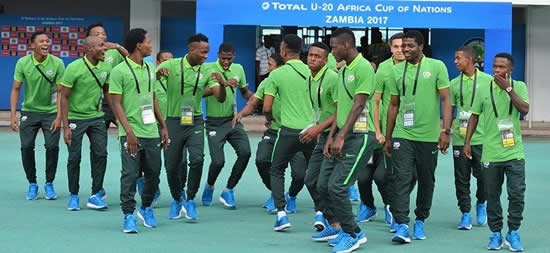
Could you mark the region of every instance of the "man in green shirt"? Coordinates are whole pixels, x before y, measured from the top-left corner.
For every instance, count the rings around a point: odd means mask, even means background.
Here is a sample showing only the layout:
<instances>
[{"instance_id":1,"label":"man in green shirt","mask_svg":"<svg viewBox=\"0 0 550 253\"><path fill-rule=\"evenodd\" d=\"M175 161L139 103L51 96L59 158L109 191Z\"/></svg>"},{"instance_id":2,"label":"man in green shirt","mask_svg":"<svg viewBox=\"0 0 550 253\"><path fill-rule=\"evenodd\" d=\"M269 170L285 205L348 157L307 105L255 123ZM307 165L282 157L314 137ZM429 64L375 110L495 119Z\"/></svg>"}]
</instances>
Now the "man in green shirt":
<instances>
[{"instance_id":1,"label":"man in green shirt","mask_svg":"<svg viewBox=\"0 0 550 253\"><path fill-rule=\"evenodd\" d=\"M520 118L520 113L527 114L529 110L529 101L527 88L524 82L512 80L510 76L514 68L513 57L507 53L499 53L494 58L493 67L494 79L486 86L479 90L479 95L477 95L472 108L472 114L468 123L467 132L463 150L465 158L473 159L473 151L472 144L476 129L482 126L483 136L483 151L481 159L483 163L482 176L485 183L485 191L487 195L487 212L489 228L492 232L488 246L488 250L499 250L503 245L503 239L501 233L503 225L502 208L500 202L503 182L506 174L508 201L508 226L509 230L504 242L512 251L523 251L518 230L521 224L522 214L524 207L524 194L526 189L525 178L525 156L522 141ZM483 125L477 126L480 119L484 121Z\"/></svg>"},{"instance_id":2,"label":"man in green shirt","mask_svg":"<svg viewBox=\"0 0 550 253\"><path fill-rule=\"evenodd\" d=\"M392 193L391 176L390 160L384 155L383 148L385 140L387 113L391 97L390 90L393 66L405 60L404 56L401 49L403 33L397 33L390 38L390 42L392 57L380 63L375 76L376 80L376 86L374 99L371 99L369 105L372 110L369 110L369 123L374 125L376 137L376 145L372 157L368 162L367 169L359 172L358 179L359 190L362 202L356 220L360 222L370 221L376 217L376 210L372 188L372 182L375 182L381 195L384 206L385 216L385 222L389 224L393 224L393 217L390 210L391 197Z\"/></svg>"},{"instance_id":3,"label":"man in green shirt","mask_svg":"<svg viewBox=\"0 0 550 253\"><path fill-rule=\"evenodd\" d=\"M275 142L280 125L280 117L281 113L280 104L280 100L278 96L275 96L272 107L274 120L273 122L266 121L267 130L265 131L261 140L258 144L256 155L256 164L258 172L266 188L271 192L271 175L270 175L272 160L272 155ZM294 196L287 199L287 211L296 211L296 197L303 188L307 165L304 156L302 152L298 152L289 162L292 171L291 176L292 180L289 187L288 196ZM260 84L254 95L249 100L247 104L233 119L233 126L243 118L252 114L255 108L259 106L264 99L265 93L265 85L266 81L264 79ZM285 64L280 55L272 54L269 59L268 66L268 70L270 73L275 69ZM269 199L264 203L262 207L266 208L268 212L273 213L277 212L272 194L270 193Z\"/></svg>"},{"instance_id":4,"label":"man in green shirt","mask_svg":"<svg viewBox=\"0 0 550 253\"><path fill-rule=\"evenodd\" d=\"M356 183L358 171L366 169L366 163L371 155L374 147L374 127L367 122L368 114L368 97L375 92L375 77L374 70L371 65L358 51L355 44L355 36L350 28L339 28L333 32L330 42L333 54L338 62L345 60L348 64L338 72L336 119L333 123L324 147L325 158L322 163L317 185L320 198L318 206L330 225L325 226L324 230L316 234L311 238L317 241L328 241L329 245L334 247L333 252L351 252L367 241L366 235L356 223L348 193L348 188Z\"/></svg>"},{"instance_id":5,"label":"man in green shirt","mask_svg":"<svg viewBox=\"0 0 550 253\"><path fill-rule=\"evenodd\" d=\"M49 54L50 44L48 36L45 32L36 32L31 37L31 46L34 52L19 59L15 67L14 79L10 99L10 111L11 127L13 131L20 130L21 150L22 162L29 185L27 199L33 200L38 198L38 187L36 179L35 142L38 130L41 129L45 139L46 159L45 198L51 200L57 197L53 186L58 162L60 132L56 131L61 127L61 115L60 104L57 98L57 91L61 89L60 83L65 69L62 60L53 55ZM21 88L24 83L24 99L22 105L20 122L16 115L17 106L19 102Z\"/></svg>"},{"instance_id":6,"label":"man in green shirt","mask_svg":"<svg viewBox=\"0 0 550 253\"><path fill-rule=\"evenodd\" d=\"M189 53L183 57L175 58L164 62L157 66L157 72L167 89L167 113L166 120L171 140L171 145L164 153L168 184L173 198L168 216L169 219L179 219L183 215L189 222L195 222L198 218L194 199L200 185L204 159L204 122L202 116L201 100L206 87L212 88L212 92L219 102L224 102L226 95L226 91L211 75L211 69L203 65L210 49L207 36L201 34L195 34L188 39L188 45ZM183 187L182 183L183 173L187 173L182 166L185 148L189 153L189 169L187 198L182 197Z\"/></svg>"},{"instance_id":7,"label":"man in green shirt","mask_svg":"<svg viewBox=\"0 0 550 253\"><path fill-rule=\"evenodd\" d=\"M295 35L289 34L284 37L281 46L281 55L285 62L285 65L273 71L266 80L265 97L263 110L268 121L274 121L272 105L274 98L279 96L281 104L281 127L279 128L272 155L271 181L272 193L277 211L277 215L274 226L274 231L281 231L290 227L291 225L286 215L285 208L286 204L284 190L284 173L289 161L299 152L303 152L307 164L312 153L316 141L304 142L300 139L300 135L304 133L307 129L315 125L312 92L316 87L308 86L308 79L311 74L308 66L301 62L299 58L302 47L302 39Z\"/></svg>"},{"instance_id":8,"label":"man in green shirt","mask_svg":"<svg viewBox=\"0 0 550 253\"><path fill-rule=\"evenodd\" d=\"M235 150L237 157L226 186L218 200L228 208L236 208L233 189L241 178L247 165L251 155L250 145L248 137L242 123L237 123L232 126L232 120L237 111L236 101L237 97L236 89L240 90L241 96L247 100L254 94L248 90L246 80L244 69L241 65L233 62L235 58L235 49L231 43L226 42L220 45L218 53L218 58L217 62L205 64L213 73L214 78L226 88L226 97L224 102L220 102L213 96L206 94L206 120L205 124L211 161L208 174L207 182L204 188L202 196L202 204L208 207L211 203L216 180L225 164L224 149L225 142L229 142Z\"/></svg>"},{"instance_id":9,"label":"man in green shirt","mask_svg":"<svg viewBox=\"0 0 550 253\"><path fill-rule=\"evenodd\" d=\"M146 227L156 227L157 223L151 206L155 193L158 188L161 160L160 149L161 145L166 149L169 143L168 131L154 94L155 88L155 74L153 66L143 60L143 58L150 55L152 50L151 37L144 29L136 28L129 31L125 39L124 43L130 54L125 60L124 64L119 64L112 70L109 80L109 92L111 96L113 110L120 124L119 131L122 166L121 177L121 190L120 194L121 206L124 215L123 232L128 233L137 233L136 219L133 215L136 204L134 197L136 190L136 182L141 167L145 176L145 184L141 198L142 202L137 214ZM157 120L161 127L160 139L157 124Z\"/></svg>"},{"instance_id":10,"label":"man in green shirt","mask_svg":"<svg viewBox=\"0 0 550 253\"><path fill-rule=\"evenodd\" d=\"M108 42L106 33L102 23L97 23L95 24L91 24L87 29L87 36L97 36L101 38L105 43L106 50L104 59L105 58L104 62L111 64L112 68L123 62L125 57L128 56L128 51L117 43ZM117 125L117 121L111 109L105 100L102 106L104 113L105 123L105 127L108 129L112 123Z\"/></svg>"},{"instance_id":11,"label":"man in green shirt","mask_svg":"<svg viewBox=\"0 0 550 253\"><path fill-rule=\"evenodd\" d=\"M451 127L451 111L449 89L449 80L446 67L441 61L423 56L422 52L424 44L424 39L421 33L415 30L406 32L402 40L402 47L406 60L393 66L392 78L393 82L390 87L391 99L388 115L385 149L386 155L392 157L392 167L394 175L394 182L393 217L399 226L391 241L402 243L410 243L409 228L409 208L411 184L417 175L418 179L417 204L413 238L419 240L427 239L424 227L424 220L428 218L432 202L435 180L435 170L437 163L438 149L446 155L449 144L449 137L452 132ZM443 128L440 128L440 100L443 117Z\"/></svg>"},{"instance_id":12,"label":"man in green shirt","mask_svg":"<svg viewBox=\"0 0 550 253\"><path fill-rule=\"evenodd\" d=\"M315 119L316 125L310 128L300 136L301 141L308 142L317 139L318 141L313 151L306 173L306 185L314 203L314 213L315 211L314 225L315 229L320 232L324 229L326 223L319 205L320 199L319 193L317 190L317 184L323 159L323 151L330 128L335 119L336 106L337 96L336 91L338 83L338 74L334 71L330 69L327 63L330 49L324 42L317 42L312 44L308 52L307 63L311 71L311 75L308 79L308 85L317 88L311 91L314 103Z\"/></svg>"},{"instance_id":13,"label":"man in green shirt","mask_svg":"<svg viewBox=\"0 0 550 253\"><path fill-rule=\"evenodd\" d=\"M67 168L70 197L67 210L74 211L80 210L79 199L79 186L81 153L83 136L87 134L90 144L90 153L92 184L91 196L88 198L87 207L94 209L106 209L108 204L103 201L105 194L103 186L107 157L107 130L104 126L104 114L101 107L103 98L110 104L109 86L107 82L112 65L104 62L105 42L97 36L88 36L84 42L85 56L70 63L67 67L62 83L62 89L61 104L64 134L64 140L67 145L69 154Z\"/></svg>"},{"instance_id":14,"label":"man in green shirt","mask_svg":"<svg viewBox=\"0 0 550 253\"><path fill-rule=\"evenodd\" d=\"M468 230L472 228L472 224L470 212L471 207L470 188L470 180L472 173L477 181L477 189L476 194L477 200L476 205L477 221L479 225L483 225L487 223L484 183L483 177L481 175L481 164L483 133L483 121L481 122L474 135L471 143L473 152L473 159L469 160L465 158L462 152L468 123L476 96L480 90L488 90L488 84L493 80L491 76L475 68L474 63L475 51L470 47L461 47L455 53L455 64L461 73L458 77L454 78L451 82L451 104L453 113L456 107L457 111L454 127L452 144L453 148L454 170L456 194L458 205L462 214L461 220L457 228L461 230Z\"/></svg>"}]
</instances>

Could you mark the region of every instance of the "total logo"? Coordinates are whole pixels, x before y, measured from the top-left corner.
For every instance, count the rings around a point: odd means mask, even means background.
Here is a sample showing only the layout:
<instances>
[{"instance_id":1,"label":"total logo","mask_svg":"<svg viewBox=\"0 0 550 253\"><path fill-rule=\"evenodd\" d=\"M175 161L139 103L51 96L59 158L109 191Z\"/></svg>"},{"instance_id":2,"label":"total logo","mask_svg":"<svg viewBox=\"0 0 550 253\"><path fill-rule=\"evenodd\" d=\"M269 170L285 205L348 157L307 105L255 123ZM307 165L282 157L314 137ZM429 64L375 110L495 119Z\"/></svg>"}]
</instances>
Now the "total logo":
<instances>
[{"instance_id":1,"label":"total logo","mask_svg":"<svg viewBox=\"0 0 550 253\"><path fill-rule=\"evenodd\" d=\"M305 6L304 4L287 3L275 2L262 2L261 7L264 11L270 9L270 8L274 10L280 10L285 11L283 10L298 11L306 11L308 10Z\"/></svg>"}]
</instances>

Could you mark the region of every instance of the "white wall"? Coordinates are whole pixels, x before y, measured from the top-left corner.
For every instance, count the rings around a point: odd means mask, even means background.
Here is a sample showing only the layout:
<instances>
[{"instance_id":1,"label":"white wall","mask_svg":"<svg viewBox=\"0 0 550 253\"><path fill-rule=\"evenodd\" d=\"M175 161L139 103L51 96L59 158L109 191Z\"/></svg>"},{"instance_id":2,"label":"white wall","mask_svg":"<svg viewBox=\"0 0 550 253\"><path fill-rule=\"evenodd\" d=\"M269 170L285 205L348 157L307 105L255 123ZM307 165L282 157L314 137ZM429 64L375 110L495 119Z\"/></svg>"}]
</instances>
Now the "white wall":
<instances>
[{"instance_id":1,"label":"white wall","mask_svg":"<svg viewBox=\"0 0 550 253\"><path fill-rule=\"evenodd\" d=\"M160 45L161 25L160 27L161 17L161 0L131 0L130 5L130 29L137 28L143 28L149 33L152 38L152 44L153 48L152 57L154 58L156 54L159 50Z\"/></svg>"},{"instance_id":2,"label":"white wall","mask_svg":"<svg viewBox=\"0 0 550 253\"><path fill-rule=\"evenodd\" d=\"M527 11L526 54L526 82L528 86L530 101L530 112L527 118L533 121L550 121L550 40L550 7L546 6L528 6Z\"/></svg>"}]
</instances>

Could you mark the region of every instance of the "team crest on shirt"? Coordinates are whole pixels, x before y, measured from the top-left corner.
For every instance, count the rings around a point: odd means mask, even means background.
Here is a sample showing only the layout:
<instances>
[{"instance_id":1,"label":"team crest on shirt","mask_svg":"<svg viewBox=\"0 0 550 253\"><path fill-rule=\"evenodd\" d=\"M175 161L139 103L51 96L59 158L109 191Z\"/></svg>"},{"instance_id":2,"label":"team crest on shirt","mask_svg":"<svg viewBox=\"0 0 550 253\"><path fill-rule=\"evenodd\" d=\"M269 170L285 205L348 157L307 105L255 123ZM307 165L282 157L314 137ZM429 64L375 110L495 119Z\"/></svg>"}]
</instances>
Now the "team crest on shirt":
<instances>
[{"instance_id":1,"label":"team crest on shirt","mask_svg":"<svg viewBox=\"0 0 550 253\"><path fill-rule=\"evenodd\" d=\"M26 121L28 117L26 116L22 116L21 119L21 121Z\"/></svg>"},{"instance_id":2,"label":"team crest on shirt","mask_svg":"<svg viewBox=\"0 0 550 253\"><path fill-rule=\"evenodd\" d=\"M425 71L427 72L423 72L423 76L426 80L427 79L431 77L431 72Z\"/></svg>"},{"instance_id":3,"label":"team crest on shirt","mask_svg":"<svg viewBox=\"0 0 550 253\"><path fill-rule=\"evenodd\" d=\"M104 60L110 63L114 62L113 61L113 57L111 56L108 57Z\"/></svg>"},{"instance_id":4,"label":"team crest on shirt","mask_svg":"<svg viewBox=\"0 0 550 253\"><path fill-rule=\"evenodd\" d=\"M197 73L198 78L200 81L203 77L203 74L199 72L200 73Z\"/></svg>"},{"instance_id":5,"label":"team crest on shirt","mask_svg":"<svg viewBox=\"0 0 550 253\"><path fill-rule=\"evenodd\" d=\"M77 125L74 123L70 123L69 126L70 129L72 130L76 129Z\"/></svg>"},{"instance_id":6,"label":"team crest on shirt","mask_svg":"<svg viewBox=\"0 0 550 253\"><path fill-rule=\"evenodd\" d=\"M107 76L107 72L101 72L100 76L103 78L106 78Z\"/></svg>"},{"instance_id":7,"label":"team crest on shirt","mask_svg":"<svg viewBox=\"0 0 550 253\"><path fill-rule=\"evenodd\" d=\"M355 79L354 75L350 75L349 77L348 75L348 81L350 82L355 80Z\"/></svg>"},{"instance_id":8,"label":"team crest on shirt","mask_svg":"<svg viewBox=\"0 0 550 253\"><path fill-rule=\"evenodd\" d=\"M484 162L483 165L484 168L489 168L490 163L488 162Z\"/></svg>"},{"instance_id":9,"label":"team crest on shirt","mask_svg":"<svg viewBox=\"0 0 550 253\"><path fill-rule=\"evenodd\" d=\"M55 73L51 70L47 70L46 73L49 77L50 76L54 74Z\"/></svg>"},{"instance_id":10,"label":"team crest on shirt","mask_svg":"<svg viewBox=\"0 0 550 253\"><path fill-rule=\"evenodd\" d=\"M457 158L460 156L460 151L459 150L455 150L454 153L454 157Z\"/></svg>"},{"instance_id":11,"label":"team crest on shirt","mask_svg":"<svg viewBox=\"0 0 550 253\"><path fill-rule=\"evenodd\" d=\"M397 150L398 149L400 148L400 142L394 142L393 145L393 149Z\"/></svg>"}]
</instances>

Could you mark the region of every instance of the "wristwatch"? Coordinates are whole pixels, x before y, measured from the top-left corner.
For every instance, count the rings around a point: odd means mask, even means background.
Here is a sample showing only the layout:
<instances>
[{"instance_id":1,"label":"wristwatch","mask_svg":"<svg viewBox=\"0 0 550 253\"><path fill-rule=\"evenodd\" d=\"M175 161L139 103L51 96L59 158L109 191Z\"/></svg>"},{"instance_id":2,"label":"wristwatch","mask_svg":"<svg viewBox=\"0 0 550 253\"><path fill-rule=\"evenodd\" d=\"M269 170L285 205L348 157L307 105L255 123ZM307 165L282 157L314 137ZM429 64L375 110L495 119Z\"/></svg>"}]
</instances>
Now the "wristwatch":
<instances>
[{"instance_id":1,"label":"wristwatch","mask_svg":"<svg viewBox=\"0 0 550 253\"><path fill-rule=\"evenodd\" d=\"M445 129L441 129L441 133L444 133L449 136L453 134L453 130L452 128L449 128Z\"/></svg>"},{"instance_id":2,"label":"wristwatch","mask_svg":"<svg viewBox=\"0 0 550 253\"><path fill-rule=\"evenodd\" d=\"M510 86L505 89L507 93L510 93L512 90L513 89L512 86Z\"/></svg>"}]
</instances>

